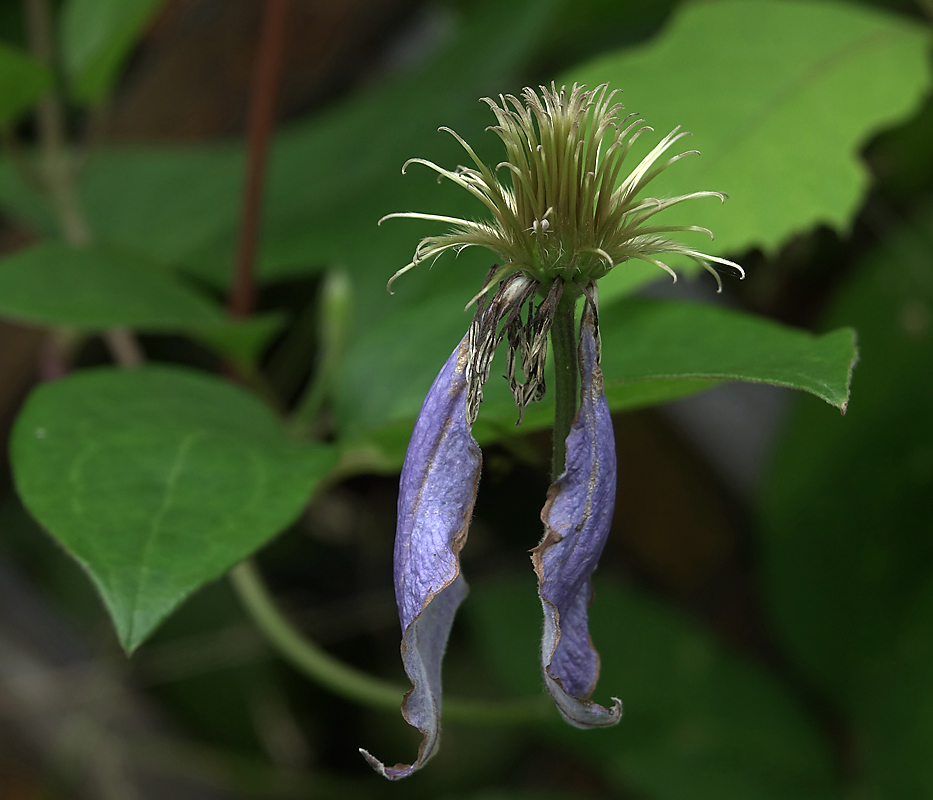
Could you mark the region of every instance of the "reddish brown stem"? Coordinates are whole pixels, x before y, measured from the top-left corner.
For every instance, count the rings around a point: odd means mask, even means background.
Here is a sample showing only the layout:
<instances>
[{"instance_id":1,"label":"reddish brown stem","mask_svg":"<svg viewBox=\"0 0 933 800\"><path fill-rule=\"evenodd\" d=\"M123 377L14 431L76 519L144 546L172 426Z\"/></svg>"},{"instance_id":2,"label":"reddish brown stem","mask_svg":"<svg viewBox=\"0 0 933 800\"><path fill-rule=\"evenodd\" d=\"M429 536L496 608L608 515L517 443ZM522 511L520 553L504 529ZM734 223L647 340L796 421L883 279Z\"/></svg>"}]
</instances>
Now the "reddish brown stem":
<instances>
[{"instance_id":1,"label":"reddish brown stem","mask_svg":"<svg viewBox=\"0 0 933 800\"><path fill-rule=\"evenodd\" d=\"M248 144L246 177L233 283L229 299L229 310L233 316L242 317L251 313L254 297L254 270L259 231L265 169L269 138L273 129L278 85L283 55L289 0L267 0L264 4L264 15L254 75L248 122Z\"/></svg>"}]
</instances>

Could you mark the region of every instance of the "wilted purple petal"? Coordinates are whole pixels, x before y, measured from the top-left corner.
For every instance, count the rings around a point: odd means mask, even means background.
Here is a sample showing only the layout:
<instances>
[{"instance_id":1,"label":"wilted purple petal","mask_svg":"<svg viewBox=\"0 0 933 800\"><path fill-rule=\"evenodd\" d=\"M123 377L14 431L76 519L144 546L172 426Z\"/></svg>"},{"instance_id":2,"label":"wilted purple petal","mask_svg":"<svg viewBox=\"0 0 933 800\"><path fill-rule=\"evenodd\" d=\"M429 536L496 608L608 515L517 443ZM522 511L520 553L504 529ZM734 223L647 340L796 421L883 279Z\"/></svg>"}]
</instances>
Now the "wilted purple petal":
<instances>
[{"instance_id":1,"label":"wilted purple petal","mask_svg":"<svg viewBox=\"0 0 933 800\"><path fill-rule=\"evenodd\" d=\"M435 752L439 743L441 707L441 663L456 609L468 591L459 569L459 553L467 537L480 474L481 454L466 419L466 382L464 373L469 341L465 336L439 373L427 395L412 435L401 474L395 552L395 588L403 634L401 649L405 669L413 687L403 700L402 713L406 720L421 731L424 737L414 764L388 767L361 750L373 768L392 780L406 777L422 766Z\"/></svg>"},{"instance_id":2,"label":"wilted purple petal","mask_svg":"<svg viewBox=\"0 0 933 800\"><path fill-rule=\"evenodd\" d=\"M545 536L532 555L539 582L539 592L544 613L544 630L542 642L542 664L546 686L562 714L569 723L582 728L612 725L619 721L623 707L616 697L610 710L587 699L595 687L599 671L599 657L589 637L587 611L591 596L591 578L608 536L615 502L616 462L612 424L598 361L594 308L587 299L581 326L579 357L581 376L581 405L566 441L566 470L550 488L541 517L545 525Z\"/></svg>"}]
</instances>

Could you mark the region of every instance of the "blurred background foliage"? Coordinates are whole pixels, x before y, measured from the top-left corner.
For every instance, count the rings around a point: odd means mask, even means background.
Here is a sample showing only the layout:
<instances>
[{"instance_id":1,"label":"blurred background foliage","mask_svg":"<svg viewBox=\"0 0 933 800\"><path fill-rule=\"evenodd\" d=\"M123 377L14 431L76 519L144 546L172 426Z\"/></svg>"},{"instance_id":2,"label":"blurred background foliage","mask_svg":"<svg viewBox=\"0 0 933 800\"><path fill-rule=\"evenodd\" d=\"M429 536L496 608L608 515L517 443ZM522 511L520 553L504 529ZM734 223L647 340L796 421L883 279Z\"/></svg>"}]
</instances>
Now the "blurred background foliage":
<instances>
[{"instance_id":1,"label":"blurred background foliage","mask_svg":"<svg viewBox=\"0 0 933 800\"><path fill-rule=\"evenodd\" d=\"M449 800L891 798L933 796L933 542L928 500L933 494L933 116L929 0L873 2L558 0L429 2L414 0L293 1L264 208L256 314L234 323L223 310L237 240L244 172L243 133L262 6L249 0L66 0L52 5L53 58L27 33L34 2L0 4L0 316L0 412L7 432L36 381L110 362L105 330L133 328L154 368L75 374L37 389L18 418L10 447L19 493L58 544L25 511L6 473L0 510L0 798L378 798L398 793ZM602 287L606 387L613 409L621 474L612 536L598 574L591 629L604 663L596 700L620 695L626 712L616 729L581 733L555 720L494 728L448 723L440 756L400 788L376 779L355 749L409 759L418 740L396 714L357 706L316 686L271 652L219 575L271 538L257 560L293 621L331 652L373 674L402 684L390 567L397 469L423 393L470 319L462 310L489 266L474 250L405 276L388 297L384 281L408 261L425 225L376 219L400 209L475 215L472 201L425 171L398 172L412 155L456 165L463 155L436 127L452 126L492 164L499 160L488 111L476 98L551 81L611 82L660 135L682 123L701 152L665 173L663 191L726 190L731 200L690 208L691 217L718 233L710 251L739 260L749 275L717 296L709 275L671 285L653 271L617 269ZM486 465L464 568L474 587L452 637L444 678L451 695L497 700L540 693L537 601L525 551L537 543L548 470L547 403L516 429L505 388L491 383L477 427ZM165 474L192 430L214 444L194 454L176 510L182 535L141 555L131 532L158 516L158 500L133 488L139 470ZM43 98L53 84L63 91L67 145L43 140ZM302 421L318 444L295 444L274 416L307 403L324 412ZM261 400L207 376L232 362ZM74 514L75 474L94 510L94 525ZM845 417L852 336L857 331L860 356ZM259 511L250 501L260 473L272 476ZM195 537L209 528L223 540L215 551Z\"/></svg>"}]
</instances>

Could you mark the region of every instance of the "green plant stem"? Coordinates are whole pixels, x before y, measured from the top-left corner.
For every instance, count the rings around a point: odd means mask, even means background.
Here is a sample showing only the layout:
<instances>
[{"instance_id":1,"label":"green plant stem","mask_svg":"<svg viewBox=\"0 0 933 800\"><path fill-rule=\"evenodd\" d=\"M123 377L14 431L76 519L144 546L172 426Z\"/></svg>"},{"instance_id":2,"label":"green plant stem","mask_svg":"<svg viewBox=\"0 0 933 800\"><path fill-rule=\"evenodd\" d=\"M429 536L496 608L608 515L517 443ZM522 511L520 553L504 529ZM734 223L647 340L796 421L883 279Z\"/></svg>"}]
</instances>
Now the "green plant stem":
<instances>
[{"instance_id":1,"label":"green plant stem","mask_svg":"<svg viewBox=\"0 0 933 800\"><path fill-rule=\"evenodd\" d=\"M351 312L351 289L348 275L339 269L327 274L322 284L320 300L318 304L318 329L319 351L314 373L298 403L290 421L290 426L296 434L305 435L310 434L329 394L339 365L347 345Z\"/></svg>"},{"instance_id":2,"label":"green plant stem","mask_svg":"<svg viewBox=\"0 0 933 800\"><path fill-rule=\"evenodd\" d=\"M67 148L63 107L57 91L53 89L36 106L36 119L42 157L42 181L58 217L64 240L74 247L83 247L91 244L92 234L78 200L73 162ZM54 45L51 13L48 0L26 0L25 9L29 30L31 50L35 58L42 63L54 68ZM114 328L104 332L103 337L116 363L126 368L143 364L146 357L133 333L125 328Z\"/></svg>"},{"instance_id":3,"label":"green plant stem","mask_svg":"<svg viewBox=\"0 0 933 800\"><path fill-rule=\"evenodd\" d=\"M575 307L578 293L570 291L567 286L555 313L550 330L553 362L555 371L555 418L553 432L552 471L552 482L564 472L566 452L566 438L570 431L576 414L578 398L577 379L578 375L577 340L575 328Z\"/></svg>"},{"instance_id":4,"label":"green plant stem","mask_svg":"<svg viewBox=\"0 0 933 800\"><path fill-rule=\"evenodd\" d=\"M397 709L405 692L398 686L366 674L336 659L305 637L279 612L253 562L245 561L230 571L231 581L242 603L256 625L278 652L296 668L336 694L359 703L379 708Z\"/></svg>"},{"instance_id":5,"label":"green plant stem","mask_svg":"<svg viewBox=\"0 0 933 800\"><path fill-rule=\"evenodd\" d=\"M402 687L367 674L333 657L296 629L280 612L253 563L245 561L229 572L232 585L253 622L279 654L307 677L336 694L354 702L374 708L398 711L406 690ZM452 700L444 701L444 717L449 721L470 724L521 724L541 720L547 716L549 709L542 696L493 704Z\"/></svg>"},{"instance_id":6,"label":"green plant stem","mask_svg":"<svg viewBox=\"0 0 933 800\"><path fill-rule=\"evenodd\" d=\"M91 239L90 231L77 201L70 158L66 147L64 117L62 106L58 93L53 89L40 100L36 107L36 119L43 160L43 178L48 192L60 220L66 241L75 246L87 245ZM25 5L32 55L41 63L54 68L54 44L52 30L52 19L48 0L26 0Z\"/></svg>"},{"instance_id":7,"label":"green plant stem","mask_svg":"<svg viewBox=\"0 0 933 800\"><path fill-rule=\"evenodd\" d=\"M104 331L103 338L116 364L125 368L137 367L143 365L146 361L146 356L137 338L132 330L126 328L118 327Z\"/></svg>"}]
</instances>

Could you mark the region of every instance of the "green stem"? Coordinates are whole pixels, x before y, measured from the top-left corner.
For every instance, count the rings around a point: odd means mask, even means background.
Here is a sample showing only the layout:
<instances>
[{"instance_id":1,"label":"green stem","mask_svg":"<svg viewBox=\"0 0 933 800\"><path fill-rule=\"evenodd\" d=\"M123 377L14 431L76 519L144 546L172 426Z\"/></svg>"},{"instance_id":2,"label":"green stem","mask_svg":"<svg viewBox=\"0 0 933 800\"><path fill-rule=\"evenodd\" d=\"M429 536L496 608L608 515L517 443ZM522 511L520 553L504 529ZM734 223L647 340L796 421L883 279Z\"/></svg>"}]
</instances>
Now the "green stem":
<instances>
[{"instance_id":1,"label":"green stem","mask_svg":"<svg viewBox=\"0 0 933 800\"><path fill-rule=\"evenodd\" d=\"M566 452L566 438L570 431L576 414L578 398L577 379L578 375L577 340L575 326L575 307L578 293L569 291L569 286L565 291L556 311L550 330L553 362L555 371L555 418L553 432L552 471L552 482L564 472Z\"/></svg>"},{"instance_id":2,"label":"green stem","mask_svg":"<svg viewBox=\"0 0 933 800\"><path fill-rule=\"evenodd\" d=\"M91 234L78 202L74 181L73 168L65 137L64 111L57 90L53 89L36 104L36 119L42 159L43 176L47 189L63 230L63 236L68 243L77 247L87 245L91 239ZM48 0L26 0L25 7L32 54L41 63L54 68L54 45L52 29L52 18Z\"/></svg>"},{"instance_id":3,"label":"green stem","mask_svg":"<svg viewBox=\"0 0 933 800\"><path fill-rule=\"evenodd\" d=\"M42 157L42 180L55 210L66 242L75 247L85 247L91 243L92 234L79 201L72 157L69 151L65 134L65 122L63 106L56 87L38 102L36 109L36 119ZM47 0L26 0L25 7L33 56L40 62L54 68L55 56L51 11ZM117 364L126 367L140 366L146 357L132 331L122 328L113 328L103 332L103 338Z\"/></svg>"},{"instance_id":4,"label":"green stem","mask_svg":"<svg viewBox=\"0 0 933 800\"><path fill-rule=\"evenodd\" d=\"M281 614L254 564L246 560L230 572L231 582L246 610L258 628L281 656L309 678L338 695L363 705L386 710L398 710L406 690L400 686L369 675L333 657L301 633ZM494 704L463 701L444 701L444 717L449 721L470 724L521 724L544 719L549 709L542 696Z\"/></svg>"},{"instance_id":5,"label":"green stem","mask_svg":"<svg viewBox=\"0 0 933 800\"><path fill-rule=\"evenodd\" d=\"M334 693L362 704L380 708L398 709L404 690L393 684L368 675L336 659L301 634L278 610L254 564L246 560L230 572L231 581L242 603L259 629L279 653L295 667Z\"/></svg>"},{"instance_id":6,"label":"green stem","mask_svg":"<svg viewBox=\"0 0 933 800\"><path fill-rule=\"evenodd\" d=\"M318 306L318 329L319 351L314 373L298 403L290 421L291 428L299 435L307 435L311 433L332 387L333 381L346 347L349 331L349 323L351 315L351 289L348 275L340 270L334 270L325 277Z\"/></svg>"}]
</instances>

